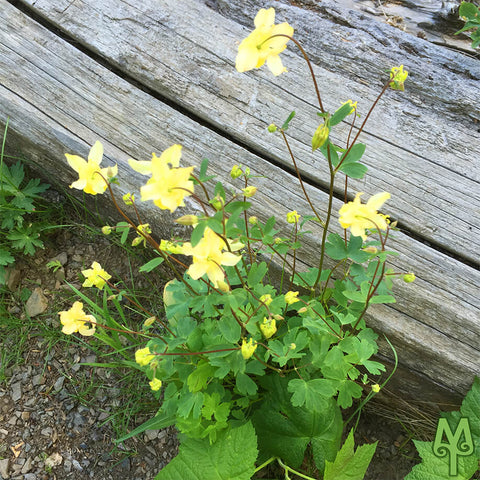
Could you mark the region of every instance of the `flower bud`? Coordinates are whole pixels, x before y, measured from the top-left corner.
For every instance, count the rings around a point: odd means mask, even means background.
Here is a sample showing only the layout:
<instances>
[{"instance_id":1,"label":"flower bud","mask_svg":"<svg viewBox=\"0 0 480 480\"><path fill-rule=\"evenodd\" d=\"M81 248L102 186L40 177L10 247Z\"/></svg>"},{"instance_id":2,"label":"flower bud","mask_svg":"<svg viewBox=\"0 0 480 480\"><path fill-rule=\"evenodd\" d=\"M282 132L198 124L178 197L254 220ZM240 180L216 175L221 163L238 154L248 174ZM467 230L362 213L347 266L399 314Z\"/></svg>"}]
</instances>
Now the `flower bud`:
<instances>
[{"instance_id":1,"label":"flower bud","mask_svg":"<svg viewBox=\"0 0 480 480\"><path fill-rule=\"evenodd\" d=\"M124 195L123 194L122 198L126 206L127 205L133 205L133 204L135 200L134 194L128 193Z\"/></svg>"},{"instance_id":2,"label":"flower bud","mask_svg":"<svg viewBox=\"0 0 480 480\"><path fill-rule=\"evenodd\" d=\"M312 152L319 148L323 146L323 144L327 141L329 134L329 130L328 126L324 123L319 126L315 132L312 139Z\"/></svg>"},{"instance_id":3,"label":"flower bud","mask_svg":"<svg viewBox=\"0 0 480 480\"><path fill-rule=\"evenodd\" d=\"M217 195L216 197L211 200L210 199L210 203L215 210L220 211L222 208L224 204L224 203L223 199L219 196Z\"/></svg>"},{"instance_id":4,"label":"flower bud","mask_svg":"<svg viewBox=\"0 0 480 480\"><path fill-rule=\"evenodd\" d=\"M378 250L375 246L368 246L363 249L366 253L375 254L379 251Z\"/></svg>"},{"instance_id":5,"label":"flower bud","mask_svg":"<svg viewBox=\"0 0 480 480\"><path fill-rule=\"evenodd\" d=\"M277 126L273 123L271 124L267 127L267 129L269 133L273 133L277 131Z\"/></svg>"},{"instance_id":6,"label":"flower bud","mask_svg":"<svg viewBox=\"0 0 480 480\"><path fill-rule=\"evenodd\" d=\"M251 216L248 221L250 224L255 225L258 223L258 218L255 216Z\"/></svg>"},{"instance_id":7,"label":"flower bud","mask_svg":"<svg viewBox=\"0 0 480 480\"><path fill-rule=\"evenodd\" d=\"M297 223L299 221L300 217L300 216L295 209L294 211L288 212L286 216L287 222L291 224Z\"/></svg>"},{"instance_id":8,"label":"flower bud","mask_svg":"<svg viewBox=\"0 0 480 480\"><path fill-rule=\"evenodd\" d=\"M148 327L152 325L155 322L156 318L155 316L151 316L146 320L145 321L143 325L144 327Z\"/></svg>"},{"instance_id":9,"label":"flower bud","mask_svg":"<svg viewBox=\"0 0 480 480\"><path fill-rule=\"evenodd\" d=\"M234 179L235 179L241 176L243 173L242 169L237 165L234 165L230 173L231 178Z\"/></svg>"},{"instance_id":10,"label":"flower bud","mask_svg":"<svg viewBox=\"0 0 480 480\"><path fill-rule=\"evenodd\" d=\"M277 237L274 239L274 243L277 245L281 244L283 241L283 239L279 237Z\"/></svg>"},{"instance_id":11,"label":"flower bud","mask_svg":"<svg viewBox=\"0 0 480 480\"><path fill-rule=\"evenodd\" d=\"M378 393L380 391L381 387L377 384L373 384L371 388L374 393Z\"/></svg>"},{"instance_id":12,"label":"flower bud","mask_svg":"<svg viewBox=\"0 0 480 480\"><path fill-rule=\"evenodd\" d=\"M284 317L282 315L278 314L274 314L273 317L275 320L279 321L284 320Z\"/></svg>"},{"instance_id":13,"label":"flower bud","mask_svg":"<svg viewBox=\"0 0 480 480\"><path fill-rule=\"evenodd\" d=\"M106 225L104 226L103 226L101 230L104 235L107 235L111 234L112 230L112 228L110 226Z\"/></svg>"},{"instance_id":14,"label":"flower bud","mask_svg":"<svg viewBox=\"0 0 480 480\"><path fill-rule=\"evenodd\" d=\"M405 283L410 283L414 282L416 278L414 274L411 271L403 276L403 279Z\"/></svg>"},{"instance_id":15,"label":"flower bud","mask_svg":"<svg viewBox=\"0 0 480 480\"><path fill-rule=\"evenodd\" d=\"M291 349L289 350L294 350L296 349L296 345L295 343L291 343L289 348Z\"/></svg>"},{"instance_id":16,"label":"flower bud","mask_svg":"<svg viewBox=\"0 0 480 480\"><path fill-rule=\"evenodd\" d=\"M265 316L263 322L260 326L260 329L265 338L268 339L273 336L276 332L277 331L276 322L272 317L266 318Z\"/></svg>"},{"instance_id":17,"label":"flower bud","mask_svg":"<svg viewBox=\"0 0 480 480\"><path fill-rule=\"evenodd\" d=\"M307 307L301 307L297 312L301 314L304 313L306 313L308 311Z\"/></svg>"},{"instance_id":18,"label":"flower bud","mask_svg":"<svg viewBox=\"0 0 480 480\"><path fill-rule=\"evenodd\" d=\"M194 215L185 215L175 220L174 220L177 224L192 226L198 224L198 217Z\"/></svg>"},{"instance_id":19,"label":"flower bud","mask_svg":"<svg viewBox=\"0 0 480 480\"><path fill-rule=\"evenodd\" d=\"M257 187L253 186L249 186L247 187L242 189L242 193L243 192L245 197L249 198L253 196L257 191Z\"/></svg>"},{"instance_id":20,"label":"flower bud","mask_svg":"<svg viewBox=\"0 0 480 480\"><path fill-rule=\"evenodd\" d=\"M250 169L251 168L247 167L245 169L245 174L248 178L250 175Z\"/></svg>"},{"instance_id":21,"label":"flower bud","mask_svg":"<svg viewBox=\"0 0 480 480\"><path fill-rule=\"evenodd\" d=\"M143 242L141 241L145 240L141 237L137 237L135 238L134 238L131 244L131 246L135 247L136 246L137 246Z\"/></svg>"},{"instance_id":22,"label":"flower bud","mask_svg":"<svg viewBox=\"0 0 480 480\"><path fill-rule=\"evenodd\" d=\"M224 293L226 293L230 292L230 286L225 281L219 280L217 283L217 289Z\"/></svg>"},{"instance_id":23,"label":"flower bud","mask_svg":"<svg viewBox=\"0 0 480 480\"><path fill-rule=\"evenodd\" d=\"M108 180L109 180L113 179L116 175L117 167L115 167L109 166L108 168L107 166L106 175Z\"/></svg>"},{"instance_id":24,"label":"flower bud","mask_svg":"<svg viewBox=\"0 0 480 480\"><path fill-rule=\"evenodd\" d=\"M241 349L241 353L244 359L247 360L253 355L257 347L256 341L255 343L254 343L252 338L251 337L247 343L243 338Z\"/></svg>"},{"instance_id":25,"label":"flower bud","mask_svg":"<svg viewBox=\"0 0 480 480\"><path fill-rule=\"evenodd\" d=\"M357 108L357 102L358 101L354 102L350 99L347 101L342 103L342 105L349 104L352 108L349 113L348 115L349 115L355 112Z\"/></svg>"}]
</instances>

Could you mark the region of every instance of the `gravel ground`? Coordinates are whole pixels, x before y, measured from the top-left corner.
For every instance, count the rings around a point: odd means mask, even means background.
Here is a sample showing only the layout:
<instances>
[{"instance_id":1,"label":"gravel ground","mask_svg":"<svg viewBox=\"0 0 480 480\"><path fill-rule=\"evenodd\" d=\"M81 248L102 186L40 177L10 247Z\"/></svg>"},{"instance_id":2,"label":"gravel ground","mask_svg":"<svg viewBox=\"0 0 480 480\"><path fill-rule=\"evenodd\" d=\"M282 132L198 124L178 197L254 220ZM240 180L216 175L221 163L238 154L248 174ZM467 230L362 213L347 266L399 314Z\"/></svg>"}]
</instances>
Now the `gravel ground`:
<instances>
[{"instance_id":1,"label":"gravel ground","mask_svg":"<svg viewBox=\"0 0 480 480\"><path fill-rule=\"evenodd\" d=\"M84 367L81 363L103 362L86 345L75 341L51 343L45 332L60 329L57 311L70 307L73 298L66 299L65 279L80 288L79 270L90 267L92 261L97 260L116 278L128 278L130 270L123 250L109 244L108 239L97 235L93 239L67 228L47 240L48 247L30 258L18 262L10 280L10 287L13 292L8 308L12 314L26 319L26 312L43 327L37 332L33 332L27 340L23 363L7 371L7 382L0 385L0 478L13 480L82 479L108 480L121 478L127 480L150 480L176 455L178 446L174 429L159 431L149 431L118 446L113 442L118 435L109 420L128 399L122 398L121 375L111 369ZM357 444L379 442L374 460L367 473L366 480L402 480L417 461L415 449L406 432L399 423L379 414L373 407L361 420L356 436ZM131 430L152 416L158 407L145 381L145 406L142 413L131 418L127 428ZM27 287L32 293L25 306L18 299L18 292ZM51 260L58 260L63 266L54 273L46 265ZM1 348L9 348L9 338L2 338ZM140 279L136 279L136 288L145 287Z\"/></svg>"}]
</instances>

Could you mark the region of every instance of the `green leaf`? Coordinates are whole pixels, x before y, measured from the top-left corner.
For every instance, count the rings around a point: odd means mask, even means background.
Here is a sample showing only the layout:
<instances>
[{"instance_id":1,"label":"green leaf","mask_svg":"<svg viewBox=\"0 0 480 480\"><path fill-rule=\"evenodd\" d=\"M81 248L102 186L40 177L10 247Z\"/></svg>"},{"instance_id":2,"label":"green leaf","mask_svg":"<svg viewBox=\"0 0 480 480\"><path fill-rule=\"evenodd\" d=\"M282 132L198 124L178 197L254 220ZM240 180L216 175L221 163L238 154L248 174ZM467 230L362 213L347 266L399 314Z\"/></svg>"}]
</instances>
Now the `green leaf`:
<instances>
[{"instance_id":1,"label":"green leaf","mask_svg":"<svg viewBox=\"0 0 480 480\"><path fill-rule=\"evenodd\" d=\"M156 268L158 266L164 261L163 257L158 257L151 260L140 267L139 270L141 272L149 272Z\"/></svg>"},{"instance_id":2,"label":"green leaf","mask_svg":"<svg viewBox=\"0 0 480 480\"><path fill-rule=\"evenodd\" d=\"M352 178L360 179L363 178L368 169L366 166L360 163L348 163L346 164L342 164L339 169L341 171L346 175Z\"/></svg>"},{"instance_id":3,"label":"green leaf","mask_svg":"<svg viewBox=\"0 0 480 480\"><path fill-rule=\"evenodd\" d=\"M352 106L348 103L347 103L343 105L338 109L336 111L331 117L329 122L330 126L334 126L336 125L346 118L350 113L352 109Z\"/></svg>"},{"instance_id":4,"label":"green leaf","mask_svg":"<svg viewBox=\"0 0 480 480\"><path fill-rule=\"evenodd\" d=\"M250 267L248 274L247 281L249 288L253 288L262 281L268 270L266 262L259 263L253 263Z\"/></svg>"},{"instance_id":5,"label":"green leaf","mask_svg":"<svg viewBox=\"0 0 480 480\"><path fill-rule=\"evenodd\" d=\"M328 236L328 240L325 247L325 250L328 256L334 260L341 260L349 258L355 262L361 263L369 259L370 255L366 252L362 250L363 242L362 238L351 235L347 245L345 245L345 241L339 234L333 233Z\"/></svg>"},{"instance_id":6,"label":"green leaf","mask_svg":"<svg viewBox=\"0 0 480 480\"><path fill-rule=\"evenodd\" d=\"M351 430L344 444L341 449L337 454L334 462L326 461L324 476L324 480L362 480L374 454L377 446L377 442L360 446L354 452L354 443L353 430Z\"/></svg>"},{"instance_id":7,"label":"green leaf","mask_svg":"<svg viewBox=\"0 0 480 480\"><path fill-rule=\"evenodd\" d=\"M367 145L360 143L355 143L350 150L346 157L346 152L340 157L341 166L358 162L364 154Z\"/></svg>"},{"instance_id":8,"label":"green leaf","mask_svg":"<svg viewBox=\"0 0 480 480\"><path fill-rule=\"evenodd\" d=\"M478 460L474 454L467 456L458 456L457 469L457 475L453 476L449 474L449 465L450 455L439 457L435 456L432 448L433 442L426 442L413 440L419 454L422 459L422 463L413 467L412 471L405 477L405 480L469 480L478 469Z\"/></svg>"},{"instance_id":9,"label":"green leaf","mask_svg":"<svg viewBox=\"0 0 480 480\"><path fill-rule=\"evenodd\" d=\"M236 377L236 386L239 392L243 395L255 395L257 391L258 387L256 383L247 375L243 373L238 373Z\"/></svg>"},{"instance_id":10,"label":"green leaf","mask_svg":"<svg viewBox=\"0 0 480 480\"><path fill-rule=\"evenodd\" d=\"M196 480L250 480L254 473L257 454L257 445L255 431L250 422L242 426L219 433L217 441L211 445L207 439L186 439L180 446L178 455L156 476L154 480L177 480L181 479Z\"/></svg>"},{"instance_id":11,"label":"green leaf","mask_svg":"<svg viewBox=\"0 0 480 480\"><path fill-rule=\"evenodd\" d=\"M288 385L288 391L293 394L291 400L293 406L298 407L302 407L305 403L306 409L313 411L319 411L325 407L325 400L336 394L336 390L331 381L327 379L315 379L308 381L301 379L292 379Z\"/></svg>"},{"instance_id":12,"label":"green leaf","mask_svg":"<svg viewBox=\"0 0 480 480\"><path fill-rule=\"evenodd\" d=\"M227 342L234 343L238 342L241 336L241 327L239 323L235 319L232 315L223 315L218 321L218 327L220 331L224 338Z\"/></svg>"},{"instance_id":13,"label":"green leaf","mask_svg":"<svg viewBox=\"0 0 480 480\"><path fill-rule=\"evenodd\" d=\"M371 298L369 303L372 304L380 304L395 303L396 299L391 295L378 295Z\"/></svg>"},{"instance_id":14,"label":"green leaf","mask_svg":"<svg viewBox=\"0 0 480 480\"><path fill-rule=\"evenodd\" d=\"M287 119L282 126L281 129L285 131L287 130L290 122L294 117L295 115L295 111L292 111L289 115Z\"/></svg>"},{"instance_id":15,"label":"green leaf","mask_svg":"<svg viewBox=\"0 0 480 480\"><path fill-rule=\"evenodd\" d=\"M175 424L175 416L171 415L160 414L146 421L126 435L120 438L115 440L115 443L120 443L130 438L138 435L142 433L147 430L157 430L166 428Z\"/></svg>"},{"instance_id":16,"label":"green leaf","mask_svg":"<svg viewBox=\"0 0 480 480\"><path fill-rule=\"evenodd\" d=\"M261 454L259 462L263 461L272 456L278 456L293 468L298 468L303 461L307 446L311 444L315 462L319 470L323 471L325 460L333 461L340 444L343 424L340 410L333 399L325 400L325 408L321 411L310 411L305 408L294 407L291 403L288 391L288 379L277 376L262 377L262 385L268 392L260 407L254 414L252 419L258 436L259 447Z\"/></svg>"},{"instance_id":17,"label":"green leaf","mask_svg":"<svg viewBox=\"0 0 480 480\"><path fill-rule=\"evenodd\" d=\"M200 361L196 366L195 370L187 377L187 382L190 392L194 393L199 391L205 388L207 384L209 379L214 375L216 368L212 366L208 362L204 361Z\"/></svg>"},{"instance_id":18,"label":"green leaf","mask_svg":"<svg viewBox=\"0 0 480 480\"><path fill-rule=\"evenodd\" d=\"M4 265L4 266L14 262L15 260L8 250L1 248L0 249L0 265Z\"/></svg>"},{"instance_id":19,"label":"green leaf","mask_svg":"<svg viewBox=\"0 0 480 480\"><path fill-rule=\"evenodd\" d=\"M353 398L361 398L362 390L361 386L350 380L346 380L346 381L342 383L339 387L339 392L337 400L338 405L342 408L347 408L351 406L353 402Z\"/></svg>"}]
</instances>

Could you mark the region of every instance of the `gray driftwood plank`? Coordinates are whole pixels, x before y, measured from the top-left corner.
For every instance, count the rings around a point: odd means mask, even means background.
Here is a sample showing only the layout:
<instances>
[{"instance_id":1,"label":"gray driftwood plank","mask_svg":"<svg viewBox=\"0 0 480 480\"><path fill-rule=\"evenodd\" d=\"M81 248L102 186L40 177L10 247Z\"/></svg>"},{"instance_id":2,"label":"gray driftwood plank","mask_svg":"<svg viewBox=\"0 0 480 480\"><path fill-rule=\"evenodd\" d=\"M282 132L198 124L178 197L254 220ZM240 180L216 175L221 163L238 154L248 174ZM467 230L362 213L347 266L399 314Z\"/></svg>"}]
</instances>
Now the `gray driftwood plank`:
<instances>
[{"instance_id":1,"label":"gray driftwood plank","mask_svg":"<svg viewBox=\"0 0 480 480\"><path fill-rule=\"evenodd\" d=\"M254 173L263 174L266 178L258 179L258 214L264 217L275 211L281 216L289 210L293 201L301 212L309 212L293 176L264 158L247 150L132 85L21 13L4 0L0 0L0 10L5 21L0 32L0 124L4 124L8 116L11 120L8 140L10 148L17 148L34 161L43 173L48 172L49 180L64 184L72 182L75 177L65 161L64 152L77 153L86 157L89 145L99 138L105 145L108 161L119 162L119 174L124 182L119 194L139 187L145 178L132 172L126 164L127 158L148 159L152 151L160 152L175 142L185 145L183 164L198 164L205 155L212 160L212 170L225 180L233 163L249 165ZM397 270L415 270L419 281L410 285L399 283L397 289L398 305L373 307L368 319L378 332L386 332L398 350L402 364L413 372L462 394L468 388L474 375L479 373L480 304L478 299L479 271L401 233L397 233L391 246L401 254L391 264ZM320 231L313 229L313 233L307 239L306 249L300 258L306 266L317 254ZM157 218L161 235L170 235L171 226L166 217L146 203L143 210L146 216ZM326 203L326 194L316 187L308 186L309 194L323 213ZM404 379L402 389L408 391L412 375ZM107 211L108 204L101 197L99 205ZM335 209L340 208L340 201L335 201Z\"/></svg>"},{"instance_id":2,"label":"gray driftwood plank","mask_svg":"<svg viewBox=\"0 0 480 480\"><path fill-rule=\"evenodd\" d=\"M480 210L480 144L478 103L480 68L478 61L444 49L367 18L356 12L345 11L333 2L323 2L317 13L312 9L315 2L305 1L310 11L275 2L279 21L289 20L312 56L323 68L315 68L326 107L332 111L349 98L360 100L359 112L364 115L380 90L389 67L403 63L410 73L405 93L389 92L374 114L362 138L367 144L366 163L371 167L365 180L351 180L352 191L364 191L370 194L386 190L392 193L388 211L405 227L434 245L479 264L480 245L470 239L480 234L479 224L473 220ZM324 188L328 177L326 163L319 154L311 155L310 140L318 122L316 101L306 67L293 45L283 55L290 72L275 79L266 69L248 74L238 74L233 67L238 43L251 30L255 13L264 2L253 1L147 0L140 2L132 0L80 0L76 1L24 0L58 27L129 75L278 164L291 168L290 160L279 137L266 135L264 128L273 121L281 124L291 110L297 111L298 116L289 132L302 172L313 182ZM213 4L230 19L219 16L203 3ZM248 29L238 25L232 18L247 24ZM347 126L336 139L346 136ZM343 188L340 181L337 191L339 195Z\"/></svg>"}]
</instances>

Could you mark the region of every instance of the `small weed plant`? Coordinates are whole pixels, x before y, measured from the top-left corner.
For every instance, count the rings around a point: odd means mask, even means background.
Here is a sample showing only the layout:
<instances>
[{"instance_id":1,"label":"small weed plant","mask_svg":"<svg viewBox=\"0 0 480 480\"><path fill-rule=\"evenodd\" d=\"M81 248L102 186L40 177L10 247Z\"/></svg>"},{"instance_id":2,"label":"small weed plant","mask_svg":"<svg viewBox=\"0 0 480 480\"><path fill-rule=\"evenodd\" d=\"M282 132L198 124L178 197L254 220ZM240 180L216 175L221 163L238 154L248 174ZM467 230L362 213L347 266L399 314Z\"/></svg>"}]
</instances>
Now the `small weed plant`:
<instances>
[{"instance_id":1,"label":"small weed plant","mask_svg":"<svg viewBox=\"0 0 480 480\"><path fill-rule=\"evenodd\" d=\"M192 228L190 239L154 239L151 225L141 217L135 193L124 194L122 207L116 199L117 166L100 167L104 148L99 141L92 146L87 160L67 153L67 161L80 177L71 186L94 196L108 191L124 221L115 226L103 226L103 233L120 232L124 243L133 232L132 245L149 245L157 255L140 269L149 273L163 263L173 274L163 291L165 317L154 315L118 289L110 275L97 261L82 273L85 279L83 286L103 290L103 301L98 305L77 289L78 300L69 309L59 313L64 334L94 335L121 354L125 363L144 374L159 402L158 414L130 434L175 425L182 440L178 456L158 474L157 479L249 479L274 462L287 479L293 474L305 479L362 479L377 445L363 445L354 450L352 432L339 451L344 424L341 413L366 392L365 402L383 386L376 383L385 366L372 358L378 351L377 334L364 323L368 306L395 302L391 290L394 279L414 282L414 273L392 271L386 264L391 254L386 245L395 223L379 211L391 195L380 191L363 203L359 192L349 202L347 177L362 179L368 168L361 162L366 146L357 140L377 102L389 89L403 90L408 73L401 67L392 67L376 100L356 130L357 102L347 100L331 113L326 110L307 54L293 36L293 28L286 23L275 25L275 10L260 9L255 19L255 30L240 44L235 68L241 73L266 64L275 76L286 71L279 56L290 40L298 46L310 69L318 102L319 127L312 134L312 148L328 166L330 185L327 204L321 208L313 203L306 192L287 133L296 113L289 114L282 126L269 125L268 132L282 137L311 210L303 213L292 209L281 222L274 216L262 220L251 214L257 191L255 176L247 166L233 165L230 175L234 187L228 187L208 172L208 159L198 169L180 166L182 146L175 144L149 161L128 160L130 167L148 178L140 190L141 201L152 201L158 208L175 213L187 196L195 201L201 214L181 216L174 221ZM307 271L299 271L297 258L305 234L313 223L322 228L319 254ZM339 212L339 234L332 231L334 183L340 177L345 183L345 201ZM120 301L122 297L142 311L145 319L138 332L126 327L125 313ZM331 133L342 121L351 125L343 146L331 141ZM273 261L282 267L279 282L270 281L269 263ZM289 226L280 232L279 222Z\"/></svg>"},{"instance_id":2,"label":"small weed plant","mask_svg":"<svg viewBox=\"0 0 480 480\"><path fill-rule=\"evenodd\" d=\"M470 32L471 44L472 48L478 48L480 45L480 10L475 4L467 2L461 2L459 9L459 14L460 18L466 22L464 27L455 34L457 34L474 29Z\"/></svg>"},{"instance_id":3,"label":"small weed plant","mask_svg":"<svg viewBox=\"0 0 480 480\"><path fill-rule=\"evenodd\" d=\"M25 173L23 164L19 161L9 167L4 161L4 152L8 125L8 121L4 132L0 155L0 286L6 283L7 267L15 262L15 255L22 254L33 255L37 248L43 248L43 241L39 238L41 231L46 227L43 222L29 221L29 217L35 210L35 202L39 199L39 194L48 189L49 185L43 183L38 179L31 179L25 183Z\"/></svg>"}]
</instances>

